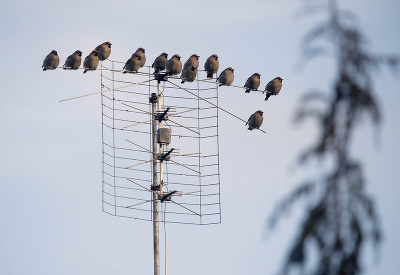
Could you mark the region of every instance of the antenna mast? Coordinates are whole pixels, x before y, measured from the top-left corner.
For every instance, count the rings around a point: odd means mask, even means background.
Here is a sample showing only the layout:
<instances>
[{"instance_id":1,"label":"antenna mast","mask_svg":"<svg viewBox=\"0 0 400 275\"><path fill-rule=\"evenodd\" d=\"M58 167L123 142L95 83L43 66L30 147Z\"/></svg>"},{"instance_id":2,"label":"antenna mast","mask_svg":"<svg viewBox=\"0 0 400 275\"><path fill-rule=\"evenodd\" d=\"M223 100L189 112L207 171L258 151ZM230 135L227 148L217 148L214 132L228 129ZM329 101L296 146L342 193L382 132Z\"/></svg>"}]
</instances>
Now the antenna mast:
<instances>
[{"instance_id":1,"label":"antenna mast","mask_svg":"<svg viewBox=\"0 0 400 275\"><path fill-rule=\"evenodd\" d=\"M154 256L154 275L160 275L159 260L159 226L158 203L158 197L159 195L157 191L161 189L161 185L162 184L158 185L157 172L157 159L158 155L157 140L157 131L156 108L157 102L160 103L159 99L159 95L152 93L149 100L152 105L152 151L153 159L152 164L153 162L152 170L153 168L153 176L151 189L153 190L152 201L153 199L153 234ZM160 109L160 104L158 104L158 109ZM158 89L160 85L158 81Z\"/></svg>"}]
</instances>

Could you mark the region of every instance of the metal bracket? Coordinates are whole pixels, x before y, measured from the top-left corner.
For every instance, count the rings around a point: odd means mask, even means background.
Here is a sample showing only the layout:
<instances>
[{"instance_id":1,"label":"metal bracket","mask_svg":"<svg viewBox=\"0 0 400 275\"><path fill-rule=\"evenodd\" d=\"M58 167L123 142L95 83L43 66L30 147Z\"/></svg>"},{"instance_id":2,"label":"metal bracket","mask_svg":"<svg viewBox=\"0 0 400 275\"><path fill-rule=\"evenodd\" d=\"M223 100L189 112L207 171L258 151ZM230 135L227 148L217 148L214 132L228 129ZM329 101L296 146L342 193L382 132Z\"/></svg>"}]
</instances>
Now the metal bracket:
<instances>
[{"instance_id":1,"label":"metal bracket","mask_svg":"<svg viewBox=\"0 0 400 275\"><path fill-rule=\"evenodd\" d=\"M172 191L168 193L161 196L160 201L162 202L167 201L171 201L171 196L175 193L179 191L174 190L176 191Z\"/></svg>"},{"instance_id":2,"label":"metal bracket","mask_svg":"<svg viewBox=\"0 0 400 275\"><path fill-rule=\"evenodd\" d=\"M149 99L149 103L157 103L158 99L158 98L156 93L152 93Z\"/></svg>"},{"instance_id":3,"label":"metal bracket","mask_svg":"<svg viewBox=\"0 0 400 275\"><path fill-rule=\"evenodd\" d=\"M159 121L160 122L164 120L168 120L168 116L167 113L170 109L170 107L168 107L165 111L161 113L162 112L157 112L159 113L155 114L155 119Z\"/></svg>"},{"instance_id":4,"label":"metal bracket","mask_svg":"<svg viewBox=\"0 0 400 275\"><path fill-rule=\"evenodd\" d=\"M151 185L151 186L150 190L155 191L160 191L160 184L158 185Z\"/></svg>"},{"instance_id":5,"label":"metal bracket","mask_svg":"<svg viewBox=\"0 0 400 275\"><path fill-rule=\"evenodd\" d=\"M158 156L157 159L161 161L166 161L170 160L170 154L176 149L174 148L171 149L167 152L163 154Z\"/></svg>"},{"instance_id":6,"label":"metal bracket","mask_svg":"<svg viewBox=\"0 0 400 275\"><path fill-rule=\"evenodd\" d=\"M163 81L168 81L168 74L164 73L162 74L155 74L155 80L160 81L158 82Z\"/></svg>"}]
</instances>

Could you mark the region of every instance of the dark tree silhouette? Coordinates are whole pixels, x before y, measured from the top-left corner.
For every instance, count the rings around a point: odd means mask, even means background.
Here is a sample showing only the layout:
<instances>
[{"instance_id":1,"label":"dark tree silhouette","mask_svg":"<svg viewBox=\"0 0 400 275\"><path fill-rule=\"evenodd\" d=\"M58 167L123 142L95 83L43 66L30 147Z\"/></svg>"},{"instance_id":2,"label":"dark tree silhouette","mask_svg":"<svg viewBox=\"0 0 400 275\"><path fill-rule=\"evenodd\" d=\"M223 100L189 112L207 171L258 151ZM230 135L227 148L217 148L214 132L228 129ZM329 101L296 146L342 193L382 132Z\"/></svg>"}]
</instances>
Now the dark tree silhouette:
<instances>
[{"instance_id":1,"label":"dark tree silhouette","mask_svg":"<svg viewBox=\"0 0 400 275\"><path fill-rule=\"evenodd\" d=\"M396 68L399 63L398 57L374 54L366 49L366 41L357 25L353 14L338 9L337 0L327 0L323 1L308 1L305 11L311 12L328 12L327 21L319 24L305 35L302 45L305 59L309 60L315 57L331 53L336 70L331 91L326 93L315 91L308 92L302 98L295 116L295 122L300 123L308 119L314 119L318 124L319 135L315 144L303 152L299 159L299 166L310 160L328 160L332 165L314 180L303 182L284 199L280 203L270 217L271 229L275 226L280 217L300 199L304 199L306 203L305 215L282 268L282 273L286 274L293 270L303 274L327 275L331 274L352 275L361 273L361 253L364 246L369 243L373 245L379 244L382 235L375 203L366 191L361 163L350 155L351 140L356 127L363 118L369 120L377 131L381 120L381 111L373 91L373 79L372 75L379 66L386 65ZM310 261L311 254L316 260Z\"/></svg>"}]
</instances>

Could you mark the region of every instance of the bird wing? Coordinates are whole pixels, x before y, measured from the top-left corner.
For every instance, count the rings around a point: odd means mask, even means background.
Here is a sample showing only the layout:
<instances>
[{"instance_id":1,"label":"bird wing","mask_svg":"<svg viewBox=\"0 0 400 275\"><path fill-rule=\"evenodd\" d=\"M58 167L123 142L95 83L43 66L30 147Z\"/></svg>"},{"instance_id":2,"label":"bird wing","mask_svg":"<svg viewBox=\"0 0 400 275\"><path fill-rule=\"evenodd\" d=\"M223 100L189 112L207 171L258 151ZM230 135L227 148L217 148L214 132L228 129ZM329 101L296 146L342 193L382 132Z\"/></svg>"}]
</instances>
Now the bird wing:
<instances>
[{"instance_id":1,"label":"bird wing","mask_svg":"<svg viewBox=\"0 0 400 275\"><path fill-rule=\"evenodd\" d=\"M131 58L127 60L123 68L124 71L126 67L131 63L132 59Z\"/></svg>"},{"instance_id":2,"label":"bird wing","mask_svg":"<svg viewBox=\"0 0 400 275\"><path fill-rule=\"evenodd\" d=\"M69 56L68 56L63 66L65 66L68 61L72 59L72 55L71 55Z\"/></svg>"},{"instance_id":3,"label":"bird wing","mask_svg":"<svg viewBox=\"0 0 400 275\"><path fill-rule=\"evenodd\" d=\"M271 81L266 85L266 89L264 89L268 92L273 92L271 91L273 88L273 80Z\"/></svg>"},{"instance_id":4,"label":"bird wing","mask_svg":"<svg viewBox=\"0 0 400 275\"><path fill-rule=\"evenodd\" d=\"M254 114L252 114L249 118L245 125L245 126L248 125L253 118L254 116Z\"/></svg>"}]
</instances>

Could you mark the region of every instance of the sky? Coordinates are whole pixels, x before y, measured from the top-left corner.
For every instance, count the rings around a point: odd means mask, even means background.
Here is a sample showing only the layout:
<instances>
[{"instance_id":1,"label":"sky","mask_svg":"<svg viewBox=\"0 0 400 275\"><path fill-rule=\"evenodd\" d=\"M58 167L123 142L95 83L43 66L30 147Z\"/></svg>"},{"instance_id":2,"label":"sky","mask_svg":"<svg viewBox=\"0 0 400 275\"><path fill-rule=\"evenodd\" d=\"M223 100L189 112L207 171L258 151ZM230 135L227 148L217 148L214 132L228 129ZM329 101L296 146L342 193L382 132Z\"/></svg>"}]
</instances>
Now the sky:
<instances>
[{"instance_id":1,"label":"sky","mask_svg":"<svg viewBox=\"0 0 400 275\"><path fill-rule=\"evenodd\" d=\"M0 273L9 275L32 274L151 274L153 269L152 223L111 216L102 212L101 119L100 95L64 102L58 100L99 91L100 72L73 72L61 70L42 72L41 67L44 57L52 50L58 50L61 65L67 56L79 48L86 55L104 40L112 43L111 59L124 61L139 47L145 47L148 65L162 52L177 53L185 60L193 53L200 55L200 67L209 55L218 54L221 69L231 66L235 69L235 85L242 85L253 72L261 73L261 89L274 77L281 76L284 80L281 94L265 103L263 95L252 93L246 96L242 90L231 87L220 87L220 106L245 119L256 110L264 110L264 134L259 131L247 131L242 122L225 114L220 115L219 126L222 224L206 226L168 225L168 274L276 274L285 258L285 252L295 235L302 213L302 207L295 208L271 233L266 227L267 220L277 203L301 181L314 175L321 167L317 165L296 166L296 156L316 139L316 127L311 122L296 126L292 123L295 108L302 94L311 89L327 90L331 87L334 70L332 60L320 59L303 64L300 47L301 38L321 17L301 17L298 12L306 1L299 0L277 1L166 1L71 1L60 3L52 1L4 1L0 14L1 49L3 65L0 69L2 83L0 153L0 177L2 220L0 231ZM375 134L369 123L361 124L353 140L352 155L363 162L368 191L376 201L384 234L382 245L378 250L367 245L363 255L364 274L396 274L398 257L400 216L398 212L400 145L399 75L384 68L374 74L374 86L384 117L379 134ZM339 1L339 6L355 13L373 52L400 54L398 0L379 1ZM162 244L160 258L164 265L164 248Z\"/></svg>"}]
</instances>

